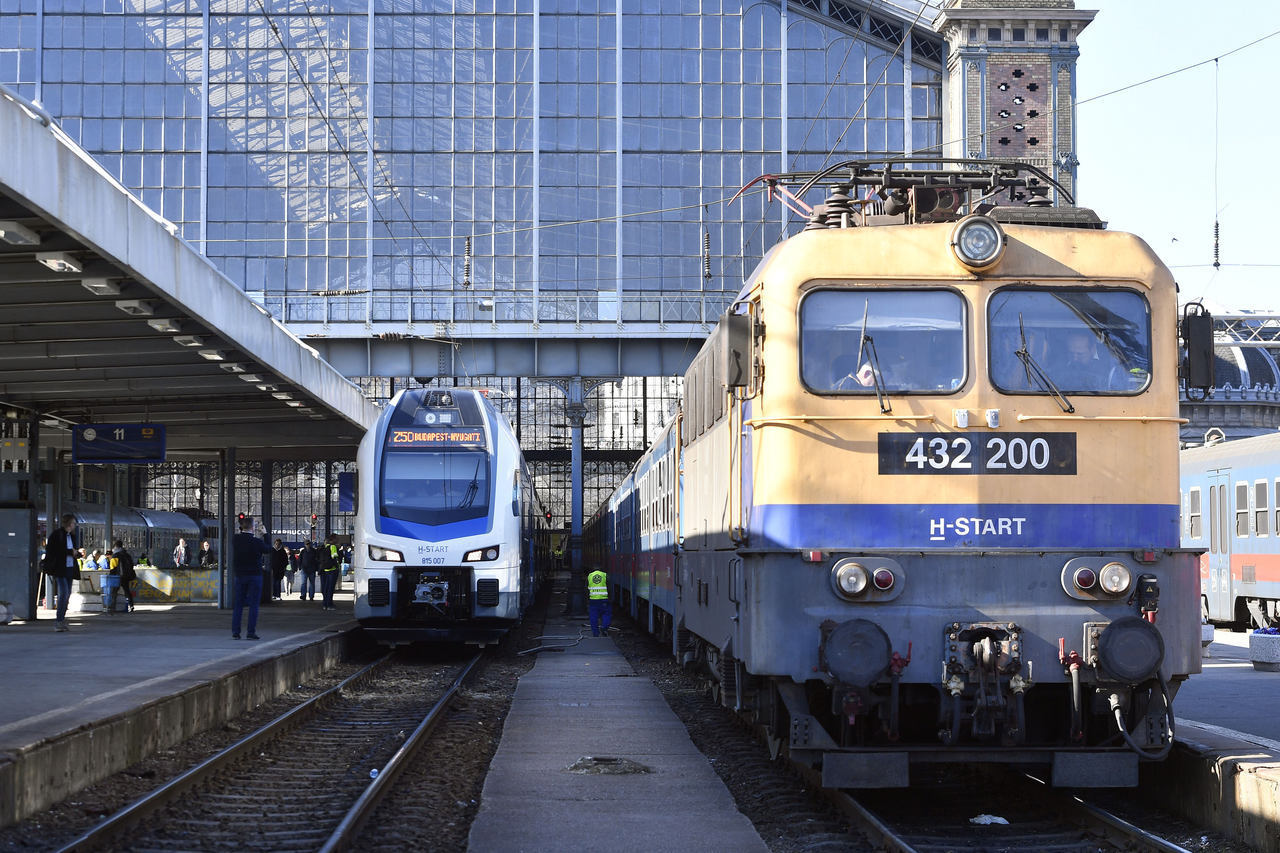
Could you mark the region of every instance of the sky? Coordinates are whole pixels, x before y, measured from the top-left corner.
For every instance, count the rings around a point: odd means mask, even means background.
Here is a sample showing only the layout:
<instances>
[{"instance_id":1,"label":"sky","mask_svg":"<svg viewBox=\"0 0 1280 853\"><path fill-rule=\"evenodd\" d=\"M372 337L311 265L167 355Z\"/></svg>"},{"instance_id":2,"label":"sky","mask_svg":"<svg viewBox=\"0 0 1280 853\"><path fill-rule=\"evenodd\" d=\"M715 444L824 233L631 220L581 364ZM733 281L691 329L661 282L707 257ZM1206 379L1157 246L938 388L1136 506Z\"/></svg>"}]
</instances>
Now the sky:
<instances>
[{"instance_id":1,"label":"sky","mask_svg":"<svg viewBox=\"0 0 1280 853\"><path fill-rule=\"evenodd\" d=\"M1080 35L1077 86L1078 203L1093 208L1112 230L1130 231L1144 238L1172 270L1180 286L1181 302L1202 298L1211 309L1254 309L1280 315L1280 113L1280 3L1273 0L1218 0L1212 3L1170 0L1157 3L1128 0L1076 0L1077 9L1098 9L1096 17ZM1112 91L1207 60L1206 64L1117 93ZM1215 212L1219 227L1219 269L1213 269ZM1270 38L1234 53L1223 55L1275 32ZM1266 176L1269 168L1278 168L1275 182Z\"/></svg>"}]
</instances>

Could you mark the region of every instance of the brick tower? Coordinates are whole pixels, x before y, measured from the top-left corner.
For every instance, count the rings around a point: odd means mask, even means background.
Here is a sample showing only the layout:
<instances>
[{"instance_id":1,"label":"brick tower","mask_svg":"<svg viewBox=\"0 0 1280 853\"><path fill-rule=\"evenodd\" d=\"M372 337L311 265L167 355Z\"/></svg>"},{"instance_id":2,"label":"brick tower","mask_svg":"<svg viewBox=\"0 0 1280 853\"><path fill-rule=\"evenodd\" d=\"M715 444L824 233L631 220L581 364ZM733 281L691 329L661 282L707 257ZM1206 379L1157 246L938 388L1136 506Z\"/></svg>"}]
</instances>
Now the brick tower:
<instances>
[{"instance_id":1,"label":"brick tower","mask_svg":"<svg viewBox=\"0 0 1280 853\"><path fill-rule=\"evenodd\" d=\"M948 0L933 26L948 42L947 74L944 85L944 153L951 157L1014 159L1039 167L1074 194L1076 181L1075 97L1077 37L1097 12L1077 9L1073 0ZM1057 202L1056 190L1049 194Z\"/></svg>"}]
</instances>

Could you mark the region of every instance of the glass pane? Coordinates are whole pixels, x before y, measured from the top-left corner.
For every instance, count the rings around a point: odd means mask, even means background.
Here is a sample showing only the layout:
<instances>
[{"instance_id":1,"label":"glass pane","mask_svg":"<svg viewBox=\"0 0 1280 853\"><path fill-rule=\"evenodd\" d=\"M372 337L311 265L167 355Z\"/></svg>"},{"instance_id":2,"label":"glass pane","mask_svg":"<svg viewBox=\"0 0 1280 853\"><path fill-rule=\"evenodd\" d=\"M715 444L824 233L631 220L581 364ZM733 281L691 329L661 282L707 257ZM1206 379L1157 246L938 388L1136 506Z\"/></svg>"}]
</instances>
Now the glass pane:
<instances>
[{"instance_id":1,"label":"glass pane","mask_svg":"<svg viewBox=\"0 0 1280 853\"><path fill-rule=\"evenodd\" d=\"M1046 290L1011 288L996 292L988 306L989 355L992 382L1005 393L1052 394L1047 378L1058 392L1084 394L1136 394L1147 388L1151 363L1150 310L1146 299L1136 292L1112 290Z\"/></svg>"},{"instance_id":2,"label":"glass pane","mask_svg":"<svg viewBox=\"0 0 1280 853\"><path fill-rule=\"evenodd\" d=\"M381 502L383 514L388 517L434 525L487 516L490 490L487 454L482 451L394 452L384 453Z\"/></svg>"},{"instance_id":3,"label":"glass pane","mask_svg":"<svg viewBox=\"0 0 1280 853\"><path fill-rule=\"evenodd\" d=\"M936 290L849 290L820 290L806 297L801 307L801 373L805 385L817 392L875 395L877 384L884 393L950 394L963 386L965 375L964 301L956 292Z\"/></svg>"}]
</instances>

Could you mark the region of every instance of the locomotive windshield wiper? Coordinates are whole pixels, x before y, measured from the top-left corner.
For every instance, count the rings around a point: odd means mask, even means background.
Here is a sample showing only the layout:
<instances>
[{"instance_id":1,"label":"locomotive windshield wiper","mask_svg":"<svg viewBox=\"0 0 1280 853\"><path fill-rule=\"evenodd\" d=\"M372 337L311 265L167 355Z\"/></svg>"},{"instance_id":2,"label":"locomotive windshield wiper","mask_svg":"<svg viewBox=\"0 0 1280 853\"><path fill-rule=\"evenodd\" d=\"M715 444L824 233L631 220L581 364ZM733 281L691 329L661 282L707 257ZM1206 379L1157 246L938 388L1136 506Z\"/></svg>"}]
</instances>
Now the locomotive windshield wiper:
<instances>
[{"instance_id":1,"label":"locomotive windshield wiper","mask_svg":"<svg viewBox=\"0 0 1280 853\"><path fill-rule=\"evenodd\" d=\"M891 413L891 405L888 400L887 389L880 368L873 338L866 333L869 311L869 300L865 300L864 305L864 317L860 337L858 353L855 363L859 366L857 372L861 373L863 362L863 351L868 352L868 360L866 364L872 376L877 398L882 414Z\"/></svg>"},{"instance_id":2,"label":"locomotive windshield wiper","mask_svg":"<svg viewBox=\"0 0 1280 853\"><path fill-rule=\"evenodd\" d=\"M1028 349L1022 315L1019 313L1020 343L1020 348L1014 351L1014 355L1023 363L1029 383L1034 379L1038 385L1045 390L1049 391L1064 412L1069 414L1075 411L1074 407L1030 353Z\"/></svg>"}]
</instances>

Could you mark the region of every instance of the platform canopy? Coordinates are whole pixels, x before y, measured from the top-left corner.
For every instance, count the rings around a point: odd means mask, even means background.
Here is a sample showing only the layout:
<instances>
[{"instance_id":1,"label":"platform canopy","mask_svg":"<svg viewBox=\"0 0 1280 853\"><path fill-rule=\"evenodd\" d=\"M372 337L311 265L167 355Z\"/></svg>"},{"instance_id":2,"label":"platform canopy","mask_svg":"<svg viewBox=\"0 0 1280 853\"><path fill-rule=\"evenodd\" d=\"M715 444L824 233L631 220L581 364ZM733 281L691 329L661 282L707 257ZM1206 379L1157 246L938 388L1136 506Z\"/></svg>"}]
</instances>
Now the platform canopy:
<instances>
[{"instance_id":1,"label":"platform canopy","mask_svg":"<svg viewBox=\"0 0 1280 853\"><path fill-rule=\"evenodd\" d=\"M0 412L11 417L39 416L42 445L69 445L72 425L163 423L170 453L237 448L240 456L349 457L377 410L361 391L222 274L205 257L176 235L177 228L145 207L59 130L43 111L0 86L0 273Z\"/></svg>"}]
</instances>

